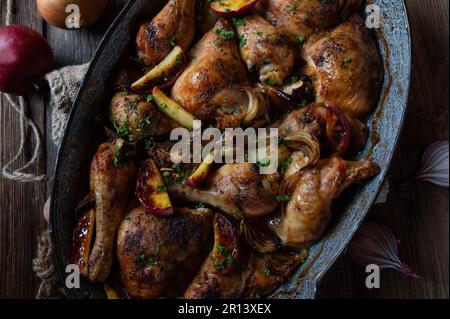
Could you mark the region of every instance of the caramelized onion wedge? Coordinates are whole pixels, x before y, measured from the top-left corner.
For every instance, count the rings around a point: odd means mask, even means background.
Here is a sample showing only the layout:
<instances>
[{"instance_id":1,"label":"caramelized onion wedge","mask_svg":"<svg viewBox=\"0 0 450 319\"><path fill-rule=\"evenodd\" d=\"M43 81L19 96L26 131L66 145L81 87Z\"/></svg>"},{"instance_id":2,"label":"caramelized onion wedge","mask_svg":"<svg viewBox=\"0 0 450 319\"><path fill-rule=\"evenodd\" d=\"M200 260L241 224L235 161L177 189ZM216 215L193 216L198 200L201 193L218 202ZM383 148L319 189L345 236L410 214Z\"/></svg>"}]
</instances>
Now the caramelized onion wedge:
<instances>
[{"instance_id":1,"label":"caramelized onion wedge","mask_svg":"<svg viewBox=\"0 0 450 319\"><path fill-rule=\"evenodd\" d=\"M247 221L241 219L240 230L241 235L251 247L255 250L260 253L270 253L275 251L281 246L279 240L273 236L266 232L253 226Z\"/></svg>"},{"instance_id":2,"label":"caramelized onion wedge","mask_svg":"<svg viewBox=\"0 0 450 319\"><path fill-rule=\"evenodd\" d=\"M172 85L184 69L187 61L184 53L181 47L176 46L171 52L160 64L156 66L141 78L132 84L131 87L134 91L141 93L147 93L151 92L154 87L164 88Z\"/></svg>"},{"instance_id":3,"label":"caramelized onion wedge","mask_svg":"<svg viewBox=\"0 0 450 319\"><path fill-rule=\"evenodd\" d=\"M257 88L255 89L244 89L248 96L248 101L249 101L245 118L243 120L243 125L250 125L254 120L263 115L267 114L267 108L266 97L261 89Z\"/></svg>"},{"instance_id":4,"label":"caramelized onion wedge","mask_svg":"<svg viewBox=\"0 0 450 319\"><path fill-rule=\"evenodd\" d=\"M181 106L176 102L165 95L159 88L155 87L152 93L154 99L158 106L158 109L169 117L177 122L182 126L189 129L193 129L193 122L198 119L195 116L188 112Z\"/></svg>"},{"instance_id":5,"label":"caramelized onion wedge","mask_svg":"<svg viewBox=\"0 0 450 319\"><path fill-rule=\"evenodd\" d=\"M320 159L320 142L313 136L308 133L300 131L286 137L285 140L286 143L289 148L303 153L303 155L307 158L307 162L305 163L304 168L313 166L317 164Z\"/></svg>"},{"instance_id":6,"label":"caramelized onion wedge","mask_svg":"<svg viewBox=\"0 0 450 319\"><path fill-rule=\"evenodd\" d=\"M238 16L243 15L250 11L257 3L260 0L211 0L211 6L212 10L218 15L226 18Z\"/></svg>"},{"instance_id":7,"label":"caramelized onion wedge","mask_svg":"<svg viewBox=\"0 0 450 319\"><path fill-rule=\"evenodd\" d=\"M215 156L213 152L206 156L205 158L201 164L187 180L187 184L192 187L197 188L202 185L204 181L208 175L212 164L214 160Z\"/></svg>"},{"instance_id":8,"label":"caramelized onion wedge","mask_svg":"<svg viewBox=\"0 0 450 319\"><path fill-rule=\"evenodd\" d=\"M90 252L94 234L95 216L95 208L90 208L83 213L80 218L75 228L73 235L72 259L74 264L78 266L80 270L80 274L84 277L88 277L88 265Z\"/></svg>"},{"instance_id":9,"label":"caramelized onion wedge","mask_svg":"<svg viewBox=\"0 0 450 319\"><path fill-rule=\"evenodd\" d=\"M240 252L239 239L237 231L235 227L225 216L216 213L214 221L214 245L211 258L215 269L223 274L227 274L233 271L239 257Z\"/></svg>"},{"instance_id":10,"label":"caramelized onion wedge","mask_svg":"<svg viewBox=\"0 0 450 319\"><path fill-rule=\"evenodd\" d=\"M137 177L136 192L136 196L147 213L157 216L169 216L173 214L173 208L163 179L155 163L152 159L148 159L142 166Z\"/></svg>"}]
</instances>

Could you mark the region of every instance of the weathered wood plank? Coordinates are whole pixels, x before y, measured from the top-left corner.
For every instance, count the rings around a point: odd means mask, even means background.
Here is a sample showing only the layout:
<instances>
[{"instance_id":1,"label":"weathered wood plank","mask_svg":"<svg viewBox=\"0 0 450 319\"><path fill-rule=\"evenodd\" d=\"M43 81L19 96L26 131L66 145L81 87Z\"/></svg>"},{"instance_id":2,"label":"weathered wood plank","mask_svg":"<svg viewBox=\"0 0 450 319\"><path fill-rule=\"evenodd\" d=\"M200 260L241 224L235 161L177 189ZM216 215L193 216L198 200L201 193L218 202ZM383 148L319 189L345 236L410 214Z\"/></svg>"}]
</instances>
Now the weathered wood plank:
<instances>
[{"instance_id":1,"label":"weathered wood plank","mask_svg":"<svg viewBox=\"0 0 450 319\"><path fill-rule=\"evenodd\" d=\"M0 297L30 298L35 295L37 283L32 271L32 262L35 252L37 235L42 231L43 220L41 212L45 200L46 184L22 184L6 181L0 178L0 288ZM11 108L3 96L0 102L0 135L1 163L5 163L14 157L18 149L20 141L19 133L20 125L19 117ZM17 1L16 23L24 24L40 32L43 30L43 24L38 14L30 6L31 1ZM29 104L28 114L36 123L40 129L45 135L45 106L41 95L34 93L28 98ZM43 175L46 171L45 153L34 167L30 168L30 172ZM31 157L32 146L27 146L24 154L16 165L25 164ZM6 1L2 1L1 16L2 25L5 25Z\"/></svg>"},{"instance_id":2,"label":"weathered wood plank","mask_svg":"<svg viewBox=\"0 0 450 319\"><path fill-rule=\"evenodd\" d=\"M388 203L373 208L369 219L379 221L389 226L401 240L400 251L401 257L425 278L421 280L410 279L392 271L382 271L381 290L368 290L365 286L365 275L363 269L353 263L347 255L340 259L324 281L320 290L320 297L328 298L449 298L449 241L449 222L448 191L425 183L414 185L411 195L405 198L396 192L389 199ZM449 2L445 0L422 1L408 0L407 4L409 12L413 39L413 71L408 113L400 142L388 177L392 184L406 180L416 172L419 165L421 155L426 146L438 140L448 139L448 116L449 94L448 78L449 56L449 25L448 12Z\"/></svg>"},{"instance_id":3,"label":"weathered wood plank","mask_svg":"<svg viewBox=\"0 0 450 319\"><path fill-rule=\"evenodd\" d=\"M75 65L89 62L93 56L104 34L118 13L128 1L126 0L116 0L114 1L109 1L107 9L101 19L95 24L87 29L75 30L70 31L59 29L47 24L45 25L46 31L46 37L55 53L57 68L69 65ZM50 133L47 139L48 150L47 161L47 170L50 175L53 175L54 167L56 163L57 149L52 143ZM47 131L50 132L51 128L51 110L47 107Z\"/></svg>"}]
</instances>

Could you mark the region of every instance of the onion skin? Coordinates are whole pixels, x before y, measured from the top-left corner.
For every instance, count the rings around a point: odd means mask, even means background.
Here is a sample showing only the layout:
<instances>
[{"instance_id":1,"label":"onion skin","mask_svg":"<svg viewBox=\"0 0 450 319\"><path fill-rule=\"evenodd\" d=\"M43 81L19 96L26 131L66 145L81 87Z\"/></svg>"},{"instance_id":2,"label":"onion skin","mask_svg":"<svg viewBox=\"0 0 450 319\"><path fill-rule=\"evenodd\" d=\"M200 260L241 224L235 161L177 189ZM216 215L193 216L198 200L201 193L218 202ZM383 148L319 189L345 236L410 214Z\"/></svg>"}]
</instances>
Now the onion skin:
<instances>
[{"instance_id":1,"label":"onion skin","mask_svg":"<svg viewBox=\"0 0 450 319\"><path fill-rule=\"evenodd\" d=\"M349 150L352 134L352 129L347 117L345 115L336 105L330 103L326 103L325 106L327 109L337 117L343 127L343 136L341 142L337 147L336 151L340 154L344 154Z\"/></svg>"},{"instance_id":2,"label":"onion skin","mask_svg":"<svg viewBox=\"0 0 450 319\"><path fill-rule=\"evenodd\" d=\"M446 188L450 187L449 186L449 141L441 141L431 144L427 149L424 154L422 159L421 168L417 174L415 179L426 181L438 186Z\"/></svg>"},{"instance_id":3,"label":"onion skin","mask_svg":"<svg viewBox=\"0 0 450 319\"><path fill-rule=\"evenodd\" d=\"M66 12L67 6L71 4L78 5L80 9L81 18L80 23L80 28L89 26L96 22L102 15L107 4L108 0L37 0L36 3L39 13L46 22L58 28L67 29L66 23L66 19L70 13Z\"/></svg>"},{"instance_id":4,"label":"onion skin","mask_svg":"<svg viewBox=\"0 0 450 319\"><path fill-rule=\"evenodd\" d=\"M36 83L47 73L53 69L54 61L54 57L51 49L46 39L34 30L22 25L11 25L0 29L0 91L16 95L25 95L34 89Z\"/></svg>"},{"instance_id":5,"label":"onion skin","mask_svg":"<svg viewBox=\"0 0 450 319\"><path fill-rule=\"evenodd\" d=\"M389 228L382 224L371 222L364 224L355 236L349 248L349 253L355 262L364 267L370 264L374 264L380 267L380 269L393 269L402 273L406 276L418 279L421 279L413 269L401 261L398 255L398 242L395 236Z\"/></svg>"}]
</instances>

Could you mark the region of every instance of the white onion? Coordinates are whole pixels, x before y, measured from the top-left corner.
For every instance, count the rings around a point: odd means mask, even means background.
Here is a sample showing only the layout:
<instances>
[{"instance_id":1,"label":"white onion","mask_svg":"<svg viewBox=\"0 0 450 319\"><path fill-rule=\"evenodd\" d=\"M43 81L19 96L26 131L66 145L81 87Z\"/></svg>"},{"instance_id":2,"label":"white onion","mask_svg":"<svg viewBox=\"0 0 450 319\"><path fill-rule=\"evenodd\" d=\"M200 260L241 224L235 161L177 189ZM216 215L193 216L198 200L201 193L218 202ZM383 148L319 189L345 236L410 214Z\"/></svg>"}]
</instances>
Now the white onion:
<instances>
[{"instance_id":1,"label":"white onion","mask_svg":"<svg viewBox=\"0 0 450 319\"><path fill-rule=\"evenodd\" d=\"M417 174L415 179L426 181L442 187L449 187L449 141L441 141L432 144L428 147L423 156L421 168Z\"/></svg>"},{"instance_id":2,"label":"white onion","mask_svg":"<svg viewBox=\"0 0 450 319\"><path fill-rule=\"evenodd\" d=\"M350 256L359 264L364 267L373 263L383 269L390 268L398 271L409 277L420 278L410 267L401 261L398 255L398 242L395 236L389 228L384 225L377 223L369 222L362 226L356 235L349 247Z\"/></svg>"}]
</instances>

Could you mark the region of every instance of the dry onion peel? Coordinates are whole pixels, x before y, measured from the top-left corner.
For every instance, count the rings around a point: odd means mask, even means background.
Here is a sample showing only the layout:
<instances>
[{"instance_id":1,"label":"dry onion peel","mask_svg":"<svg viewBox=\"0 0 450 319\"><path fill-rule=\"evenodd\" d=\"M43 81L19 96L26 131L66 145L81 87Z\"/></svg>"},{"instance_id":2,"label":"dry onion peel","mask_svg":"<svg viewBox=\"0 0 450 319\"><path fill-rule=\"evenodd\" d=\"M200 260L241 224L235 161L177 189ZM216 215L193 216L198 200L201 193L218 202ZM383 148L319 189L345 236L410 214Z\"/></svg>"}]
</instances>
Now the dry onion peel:
<instances>
[{"instance_id":1,"label":"dry onion peel","mask_svg":"<svg viewBox=\"0 0 450 319\"><path fill-rule=\"evenodd\" d=\"M431 144L427 149L424 154L422 159L421 168L417 174L415 179L426 181L442 187L449 187L449 141L441 141Z\"/></svg>"},{"instance_id":2,"label":"dry onion peel","mask_svg":"<svg viewBox=\"0 0 450 319\"><path fill-rule=\"evenodd\" d=\"M380 267L380 269L385 269L390 268L398 271L409 277L420 278L414 270L400 260L398 253L398 244L396 237L388 227L382 224L372 222L364 224L354 238L349 248L349 253L356 263L364 267L370 264L374 264Z\"/></svg>"}]
</instances>

